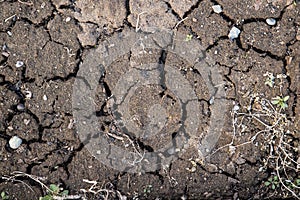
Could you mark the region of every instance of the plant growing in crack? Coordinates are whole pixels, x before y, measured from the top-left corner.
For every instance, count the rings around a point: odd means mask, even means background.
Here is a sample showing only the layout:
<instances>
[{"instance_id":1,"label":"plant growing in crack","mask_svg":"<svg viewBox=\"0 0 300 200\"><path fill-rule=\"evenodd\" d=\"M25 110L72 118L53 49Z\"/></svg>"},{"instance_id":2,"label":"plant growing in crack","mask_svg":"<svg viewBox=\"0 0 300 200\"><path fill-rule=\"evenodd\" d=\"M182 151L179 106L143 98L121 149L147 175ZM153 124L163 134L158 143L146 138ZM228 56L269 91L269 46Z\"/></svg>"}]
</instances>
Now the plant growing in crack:
<instances>
[{"instance_id":1,"label":"plant growing in crack","mask_svg":"<svg viewBox=\"0 0 300 200\"><path fill-rule=\"evenodd\" d=\"M4 191L2 191L1 194L1 200L9 200L9 198L8 194Z\"/></svg>"},{"instance_id":2,"label":"plant growing in crack","mask_svg":"<svg viewBox=\"0 0 300 200\"><path fill-rule=\"evenodd\" d=\"M299 190L300 186L300 178L296 178L296 179L293 180L295 181L291 180L285 180L287 186L292 190L298 188Z\"/></svg>"},{"instance_id":3,"label":"plant growing in crack","mask_svg":"<svg viewBox=\"0 0 300 200\"><path fill-rule=\"evenodd\" d=\"M268 85L269 87L273 87L275 83L275 76L271 73L268 72L263 75L266 76L267 76L265 83L265 85Z\"/></svg>"},{"instance_id":4,"label":"plant growing in crack","mask_svg":"<svg viewBox=\"0 0 300 200\"><path fill-rule=\"evenodd\" d=\"M270 177L264 184L266 184L264 185L268 187L269 185L274 191L276 188L277 186L278 188L279 182L278 176L272 176L274 177Z\"/></svg>"},{"instance_id":5,"label":"plant growing in crack","mask_svg":"<svg viewBox=\"0 0 300 200\"><path fill-rule=\"evenodd\" d=\"M151 193L152 189L152 185L148 185L144 188L144 192L143 190L144 194L144 196L146 196Z\"/></svg>"},{"instance_id":6,"label":"plant growing in crack","mask_svg":"<svg viewBox=\"0 0 300 200\"><path fill-rule=\"evenodd\" d=\"M188 34L186 37L185 41L187 41L187 42L192 40L193 35L192 34Z\"/></svg>"},{"instance_id":7,"label":"plant growing in crack","mask_svg":"<svg viewBox=\"0 0 300 200\"><path fill-rule=\"evenodd\" d=\"M68 190L64 190L57 185L55 184L50 184L49 189L47 191L48 194L46 196L38 198L40 199L38 200L52 200L56 198L53 198L57 196L59 197L63 197L68 196L69 192Z\"/></svg>"},{"instance_id":8,"label":"plant growing in crack","mask_svg":"<svg viewBox=\"0 0 300 200\"><path fill-rule=\"evenodd\" d=\"M289 96L281 97L278 96L274 98L273 99L271 102L272 104L276 105L282 109L284 109L288 107L287 100L288 102Z\"/></svg>"}]
</instances>

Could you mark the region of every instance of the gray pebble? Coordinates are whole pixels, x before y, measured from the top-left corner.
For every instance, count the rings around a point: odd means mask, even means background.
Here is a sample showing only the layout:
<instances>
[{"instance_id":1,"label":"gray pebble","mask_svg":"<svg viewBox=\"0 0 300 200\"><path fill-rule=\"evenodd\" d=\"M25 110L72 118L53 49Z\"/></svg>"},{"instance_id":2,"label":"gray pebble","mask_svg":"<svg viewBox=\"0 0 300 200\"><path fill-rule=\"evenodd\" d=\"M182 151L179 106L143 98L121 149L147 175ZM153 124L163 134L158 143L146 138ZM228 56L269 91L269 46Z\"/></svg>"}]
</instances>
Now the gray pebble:
<instances>
[{"instance_id":1,"label":"gray pebble","mask_svg":"<svg viewBox=\"0 0 300 200\"><path fill-rule=\"evenodd\" d=\"M234 26L233 26L228 35L229 39L232 40L238 38L239 35L241 31L237 28Z\"/></svg>"},{"instance_id":2,"label":"gray pebble","mask_svg":"<svg viewBox=\"0 0 300 200\"><path fill-rule=\"evenodd\" d=\"M241 108L237 105L235 105L233 109L235 111L237 111Z\"/></svg>"},{"instance_id":3,"label":"gray pebble","mask_svg":"<svg viewBox=\"0 0 300 200\"><path fill-rule=\"evenodd\" d=\"M19 148L19 147L22 143L22 139L17 136L13 136L9 141L9 144L10 148L15 149Z\"/></svg>"},{"instance_id":4,"label":"gray pebble","mask_svg":"<svg viewBox=\"0 0 300 200\"><path fill-rule=\"evenodd\" d=\"M167 152L171 155L175 153L175 148L173 147L169 149L168 150Z\"/></svg>"},{"instance_id":5,"label":"gray pebble","mask_svg":"<svg viewBox=\"0 0 300 200\"><path fill-rule=\"evenodd\" d=\"M17 106L17 110L22 111L26 110L25 109L25 108L24 104L18 104Z\"/></svg>"},{"instance_id":6,"label":"gray pebble","mask_svg":"<svg viewBox=\"0 0 300 200\"><path fill-rule=\"evenodd\" d=\"M218 14L222 12L222 7L219 5L215 5L213 6L212 7L213 11Z\"/></svg>"}]
</instances>

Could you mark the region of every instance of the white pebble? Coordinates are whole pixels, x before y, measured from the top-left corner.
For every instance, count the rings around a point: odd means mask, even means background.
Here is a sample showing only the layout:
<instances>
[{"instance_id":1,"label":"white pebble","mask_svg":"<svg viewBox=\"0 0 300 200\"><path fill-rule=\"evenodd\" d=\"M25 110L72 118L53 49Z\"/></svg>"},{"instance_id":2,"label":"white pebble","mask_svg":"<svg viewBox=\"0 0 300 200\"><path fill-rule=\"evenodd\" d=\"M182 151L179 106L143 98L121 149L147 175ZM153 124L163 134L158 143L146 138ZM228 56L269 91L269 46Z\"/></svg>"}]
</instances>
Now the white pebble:
<instances>
[{"instance_id":1,"label":"white pebble","mask_svg":"<svg viewBox=\"0 0 300 200\"><path fill-rule=\"evenodd\" d=\"M276 20L273 18L267 18L266 21L267 24L271 26L274 26L276 24Z\"/></svg>"},{"instance_id":2,"label":"white pebble","mask_svg":"<svg viewBox=\"0 0 300 200\"><path fill-rule=\"evenodd\" d=\"M24 119L23 121L25 125L28 125L30 122L30 120L28 119Z\"/></svg>"},{"instance_id":3,"label":"white pebble","mask_svg":"<svg viewBox=\"0 0 300 200\"><path fill-rule=\"evenodd\" d=\"M209 101L209 103L211 106L214 102L214 97L211 97Z\"/></svg>"},{"instance_id":4,"label":"white pebble","mask_svg":"<svg viewBox=\"0 0 300 200\"><path fill-rule=\"evenodd\" d=\"M25 95L26 99L31 99L32 97L32 92L27 90L26 92L25 90Z\"/></svg>"},{"instance_id":5,"label":"white pebble","mask_svg":"<svg viewBox=\"0 0 300 200\"><path fill-rule=\"evenodd\" d=\"M44 95L43 98L44 101L47 101L48 99L46 95Z\"/></svg>"},{"instance_id":6,"label":"white pebble","mask_svg":"<svg viewBox=\"0 0 300 200\"><path fill-rule=\"evenodd\" d=\"M24 64L25 63L21 61L17 61L15 66L18 68L22 67Z\"/></svg>"},{"instance_id":7,"label":"white pebble","mask_svg":"<svg viewBox=\"0 0 300 200\"><path fill-rule=\"evenodd\" d=\"M70 16L69 18L68 16L65 21L68 22L71 20Z\"/></svg>"},{"instance_id":8,"label":"white pebble","mask_svg":"<svg viewBox=\"0 0 300 200\"><path fill-rule=\"evenodd\" d=\"M213 6L212 7L213 11L218 14L222 12L222 7L219 5L215 5Z\"/></svg>"},{"instance_id":9,"label":"white pebble","mask_svg":"<svg viewBox=\"0 0 300 200\"><path fill-rule=\"evenodd\" d=\"M241 108L237 105L235 105L233 109L235 111L237 111Z\"/></svg>"},{"instance_id":10,"label":"white pebble","mask_svg":"<svg viewBox=\"0 0 300 200\"><path fill-rule=\"evenodd\" d=\"M229 39L232 40L236 38L238 38L239 35L241 31L237 28L234 26L233 26L228 35Z\"/></svg>"},{"instance_id":11,"label":"white pebble","mask_svg":"<svg viewBox=\"0 0 300 200\"><path fill-rule=\"evenodd\" d=\"M44 1L41 5L41 8L44 9L46 5Z\"/></svg>"},{"instance_id":12,"label":"white pebble","mask_svg":"<svg viewBox=\"0 0 300 200\"><path fill-rule=\"evenodd\" d=\"M10 36L12 36L12 32L11 31L7 31L7 34Z\"/></svg>"},{"instance_id":13,"label":"white pebble","mask_svg":"<svg viewBox=\"0 0 300 200\"><path fill-rule=\"evenodd\" d=\"M17 106L17 110L22 111L26 110L25 109L25 108L24 104L18 104Z\"/></svg>"},{"instance_id":14,"label":"white pebble","mask_svg":"<svg viewBox=\"0 0 300 200\"><path fill-rule=\"evenodd\" d=\"M22 139L17 136L13 136L9 141L9 144L10 148L15 149L19 148L19 147L22 143Z\"/></svg>"}]
</instances>

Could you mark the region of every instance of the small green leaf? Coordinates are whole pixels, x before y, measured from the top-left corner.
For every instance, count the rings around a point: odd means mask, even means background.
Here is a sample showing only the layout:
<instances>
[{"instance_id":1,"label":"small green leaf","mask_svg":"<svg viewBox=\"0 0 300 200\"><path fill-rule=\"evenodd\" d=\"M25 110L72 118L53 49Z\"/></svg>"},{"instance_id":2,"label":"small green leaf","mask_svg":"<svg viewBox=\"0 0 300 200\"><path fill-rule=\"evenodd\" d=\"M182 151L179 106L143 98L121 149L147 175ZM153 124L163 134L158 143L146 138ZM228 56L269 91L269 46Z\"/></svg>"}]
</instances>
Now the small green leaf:
<instances>
[{"instance_id":1,"label":"small green leaf","mask_svg":"<svg viewBox=\"0 0 300 200\"><path fill-rule=\"evenodd\" d=\"M269 186L271 183L267 181L265 182L265 186Z\"/></svg>"},{"instance_id":2,"label":"small green leaf","mask_svg":"<svg viewBox=\"0 0 300 200\"><path fill-rule=\"evenodd\" d=\"M288 100L290 97L289 96L285 96L283 99L284 102L288 101Z\"/></svg>"},{"instance_id":3,"label":"small green leaf","mask_svg":"<svg viewBox=\"0 0 300 200\"><path fill-rule=\"evenodd\" d=\"M2 191L1 194L1 199L4 200L8 200L9 198L9 196L5 193L7 192Z\"/></svg>"},{"instance_id":4,"label":"small green leaf","mask_svg":"<svg viewBox=\"0 0 300 200\"><path fill-rule=\"evenodd\" d=\"M53 200L53 197L51 195L47 195L43 197L38 198L40 199L38 200Z\"/></svg>"},{"instance_id":5,"label":"small green leaf","mask_svg":"<svg viewBox=\"0 0 300 200\"><path fill-rule=\"evenodd\" d=\"M281 103L280 106L283 110L284 109L288 107L289 106L285 103Z\"/></svg>"},{"instance_id":6,"label":"small green leaf","mask_svg":"<svg viewBox=\"0 0 300 200\"><path fill-rule=\"evenodd\" d=\"M295 183L296 183L297 186L300 186L300 179L296 179Z\"/></svg>"},{"instance_id":7,"label":"small green leaf","mask_svg":"<svg viewBox=\"0 0 300 200\"><path fill-rule=\"evenodd\" d=\"M279 100L273 100L270 102L274 105L276 105L281 101Z\"/></svg>"},{"instance_id":8,"label":"small green leaf","mask_svg":"<svg viewBox=\"0 0 300 200\"><path fill-rule=\"evenodd\" d=\"M269 182L273 182L273 178L269 178L268 180Z\"/></svg>"},{"instance_id":9,"label":"small green leaf","mask_svg":"<svg viewBox=\"0 0 300 200\"><path fill-rule=\"evenodd\" d=\"M274 191L276 187L273 183L271 188L272 188Z\"/></svg>"},{"instance_id":10,"label":"small green leaf","mask_svg":"<svg viewBox=\"0 0 300 200\"><path fill-rule=\"evenodd\" d=\"M58 194L60 190L60 189L57 185L53 184L50 184L50 187L49 187L52 192Z\"/></svg>"},{"instance_id":11,"label":"small green leaf","mask_svg":"<svg viewBox=\"0 0 300 200\"><path fill-rule=\"evenodd\" d=\"M67 196L69 193L69 191L67 190L63 190L60 194L63 196Z\"/></svg>"},{"instance_id":12,"label":"small green leaf","mask_svg":"<svg viewBox=\"0 0 300 200\"><path fill-rule=\"evenodd\" d=\"M276 181L278 180L278 176L274 176L273 180Z\"/></svg>"}]
</instances>

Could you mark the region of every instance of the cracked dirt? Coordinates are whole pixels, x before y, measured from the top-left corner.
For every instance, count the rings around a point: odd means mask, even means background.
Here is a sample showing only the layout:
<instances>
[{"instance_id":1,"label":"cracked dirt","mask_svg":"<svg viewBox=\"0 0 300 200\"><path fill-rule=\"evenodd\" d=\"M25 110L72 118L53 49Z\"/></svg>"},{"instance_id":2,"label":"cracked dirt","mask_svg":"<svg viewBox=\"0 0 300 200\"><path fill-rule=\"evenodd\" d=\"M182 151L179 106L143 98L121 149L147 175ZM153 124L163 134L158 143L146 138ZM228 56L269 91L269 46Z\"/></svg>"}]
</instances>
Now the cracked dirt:
<instances>
[{"instance_id":1,"label":"cracked dirt","mask_svg":"<svg viewBox=\"0 0 300 200\"><path fill-rule=\"evenodd\" d=\"M224 82L223 86L226 92L226 103L227 107L224 126L215 149L230 143L234 129L232 122L233 105L237 105L246 112L252 97L258 95L270 100L277 96L289 96L288 107L284 112L290 121L289 129L292 134L290 143L299 149L300 130L300 86L300 4L295 1L275 0L271 1L249 0L242 1L226 0L167 0L163 1L155 0L140 1L136 0L95 1L89 0L54 0L48 1L36 0L32 1L2 0L0 4L0 45L1 49L0 68L0 176L5 176L17 171L46 178L44 184L59 184L73 195L82 195L89 199L101 199L105 197L104 193L92 194L82 194L82 190L91 186L82 179L97 181L102 188L117 191L128 198L153 199L185 199L245 199L282 198L287 192L283 189L272 190L263 184L275 172L275 167L270 166L260 171L269 153L261 148L268 144L262 138L258 138L256 144L244 145L236 148L234 154L227 148L222 148L203 162L194 162L197 158L197 147L193 146L167 167L156 171L139 174L120 172L105 165L98 160L84 147L85 141L80 140L76 130L72 107L72 99L73 85L77 75L89 52L94 50L106 39L129 30L151 32L154 27L165 30L172 29L183 35L191 35L204 48L206 53L213 59ZM110 142L122 146L116 138L119 134L113 117L109 110L107 100L120 77L132 67L127 64L156 63L174 66L190 84L195 92L200 106L198 134L200 140L208 127L211 114L211 100L201 74L185 61L170 53L165 55L163 59L160 51L154 52L149 57L135 57L132 52L121 57L106 69L99 82L95 99L97 115L102 131L117 134L113 137L108 135ZM146 111L150 109L152 104L159 102L171 117L162 134L151 139L143 138L133 138L143 151L154 151L176 136L180 117L180 106L174 94L164 86L150 85L149 87L139 88L131 99L129 109L131 115L136 116L134 123L138 126L142 127L149 122ZM4 191L13 199L37 199L47 193L37 182L24 178L19 182L0 179L0 192ZM279 87L270 88L265 84L267 72L287 75ZM241 143L261 129L261 124L250 123L239 138ZM7 143L14 134L22 139L22 145L16 150L11 149ZM227 36L233 24L241 30L239 37L231 42ZM221 5L224 11L219 14L213 12L211 5ZM277 20L275 26L268 25L264 20L271 17ZM17 61L22 61L24 65L16 68ZM116 194L110 194L110 199L119 198ZM17 108L20 104L25 105L24 109ZM293 155L299 157L300 150ZM297 173L290 176L300 178ZM30 190L24 183L30 184Z\"/></svg>"}]
</instances>

